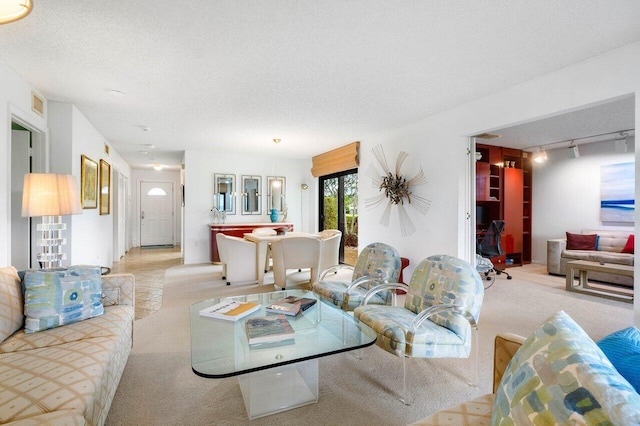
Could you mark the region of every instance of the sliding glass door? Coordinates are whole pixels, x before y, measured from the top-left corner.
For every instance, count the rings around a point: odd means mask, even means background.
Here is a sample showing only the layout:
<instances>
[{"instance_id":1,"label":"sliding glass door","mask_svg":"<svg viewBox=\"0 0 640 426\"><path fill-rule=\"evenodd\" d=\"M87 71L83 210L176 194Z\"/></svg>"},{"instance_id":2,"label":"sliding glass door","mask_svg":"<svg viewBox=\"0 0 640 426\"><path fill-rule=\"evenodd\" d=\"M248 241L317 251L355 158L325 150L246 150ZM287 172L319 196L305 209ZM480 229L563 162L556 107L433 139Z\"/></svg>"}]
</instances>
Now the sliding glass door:
<instances>
[{"instance_id":1,"label":"sliding glass door","mask_svg":"<svg viewBox=\"0 0 640 426\"><path fill-rule=\"evenodd\" d=\"M319 217L320 230L331 229L339 229L342 233L340 252L340 262L354 265L357 257L358 237L358 181L357 168L346 171L320 177L320 202Z\"/></svg>"}]
</instances>

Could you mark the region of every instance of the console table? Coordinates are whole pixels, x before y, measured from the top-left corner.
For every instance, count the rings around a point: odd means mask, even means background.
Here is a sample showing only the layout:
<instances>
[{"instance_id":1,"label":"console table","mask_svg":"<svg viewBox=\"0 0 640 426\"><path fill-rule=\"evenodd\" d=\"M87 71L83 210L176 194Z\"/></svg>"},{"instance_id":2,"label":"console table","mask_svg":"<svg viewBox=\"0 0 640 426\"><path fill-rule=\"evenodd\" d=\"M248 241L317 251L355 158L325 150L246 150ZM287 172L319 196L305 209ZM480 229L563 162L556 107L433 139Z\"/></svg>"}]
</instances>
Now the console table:
<instances>
[{"instance_id":1,"label":"console table","mask_svg":"<svg viewBox=\"0 0 640 426\"><path fill-rule=\"evenodd\" d=\"M217 224L210 224L210 262L220 262L220 260L217 245L216 236L219 232L228 235L243 238L245 233L251 233L254 229L261 228L279 228L286 227L288 231L293 231L293 224L289 223L278 223L265 222L263 223L239 223Z\"/></svg>"},{"instance_id":2,"label":"console table","mask_svg":"<svg viewBox=\"0 0 640 426\"><path fill-rule=\"evenodd\" d=\"M587 294L630 303L633 303L633 293L627 293L610 289L610 285L606 288L600 287L596 288L589 286L588 279L588 271L598 272L602 272L632 277L634 276L634 268L633 266L608 263L602 264L598 262L581 260L567 262L566 279L566 290L572 292ZM574 271L578 271L578 284L574 285Z\"/></svg>"}]
</instances>

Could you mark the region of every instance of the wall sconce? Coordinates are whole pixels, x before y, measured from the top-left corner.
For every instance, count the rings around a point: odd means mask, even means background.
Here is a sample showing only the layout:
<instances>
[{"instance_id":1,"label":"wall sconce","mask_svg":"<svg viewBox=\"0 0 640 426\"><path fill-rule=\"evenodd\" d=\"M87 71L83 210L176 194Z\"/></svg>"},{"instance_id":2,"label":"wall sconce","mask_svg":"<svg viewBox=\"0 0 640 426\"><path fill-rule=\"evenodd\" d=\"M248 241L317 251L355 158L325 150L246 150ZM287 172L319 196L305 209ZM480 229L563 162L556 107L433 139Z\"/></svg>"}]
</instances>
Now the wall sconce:
<instances>
[{"instance_id":1,"label":"wall sconce","mask_svg":"<svg viewBox=\"0 0 640 426\"><path fill-rule=\"evenodd\" d=\"M308 184L304 183L302 184L301 185L301 189L303 190L307 190L309 188Z\"/></svg>"},{"instance_id":2,"label":"wall sconce","mask_svg":"<svg viewBox=\"0 0 640 426\"><path fill-rule=\"evenodd\" d=\"M38 261L44 264L44 268L62 267L62 261L67 257L62 251L62 246L66 243L66 239L62 238L61 234L66 228L66 224L62 223L61 216L65 215L82 214L82 209L76 179L71 175L46 173L28 173L24 178L22 208L22 217L42 216L42 223L37 225L37 230L41 232L42 236L38 243L42 250L37 256Z\"/></svg>"}]
</instances>

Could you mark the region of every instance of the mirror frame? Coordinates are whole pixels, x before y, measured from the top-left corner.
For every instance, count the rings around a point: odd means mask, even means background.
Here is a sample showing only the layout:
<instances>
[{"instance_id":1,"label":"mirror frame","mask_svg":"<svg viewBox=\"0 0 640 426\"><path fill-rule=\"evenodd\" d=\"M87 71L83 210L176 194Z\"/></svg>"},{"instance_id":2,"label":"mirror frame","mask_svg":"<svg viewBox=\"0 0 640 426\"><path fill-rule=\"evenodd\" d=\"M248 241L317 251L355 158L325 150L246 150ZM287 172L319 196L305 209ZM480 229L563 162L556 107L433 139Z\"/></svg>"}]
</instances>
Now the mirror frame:
<instances>
[{"instance_id":1,"label":"mirror frame","mask_svg":"<svg viewBox=\"0 0 640 426\"><path fill-rule=\"evenodd\" d=\"M276 182L279 182L280 188L282 188L279 194L280 200L280 205L275 207L279 214L283 213L286 202L286 178L281 176L268 176L267 179L268 186L267 187L267 201L268 213L274 208L274 202L273 198L279 195L278 194L274 193L273 189Z\"/></svg>"},{"instance_id":2,"label":"mirror frame","mask_svg":"<svg viewBox=\"0 0 640 426\"><path fill-rule=\"evenodd\" d=\"M262 215L262 176L242 175L241 178L242 185L241 190L242 190L241 197L241 210L243 215ZM255 210L249 210L249 201L250 201L248 188L247 184L251 181L257 181L255 197Z\"/></svg>"},{"instance_id":3,"label":"mirror frame","mask_svg":"<svg viewBox=\"0 0 640 426\"><path fill-rule=\"evenodd\" d=\"M219 210L227 215L236 215L236 195L235 191L236 185L236 178L235 174L214 173L214 209L219 207L218 199L223 194L219 192L218 179L225 178L229 178L231 183L231 188L229 197L230 207L225 210Z\"/></svg>"}]
</instances>

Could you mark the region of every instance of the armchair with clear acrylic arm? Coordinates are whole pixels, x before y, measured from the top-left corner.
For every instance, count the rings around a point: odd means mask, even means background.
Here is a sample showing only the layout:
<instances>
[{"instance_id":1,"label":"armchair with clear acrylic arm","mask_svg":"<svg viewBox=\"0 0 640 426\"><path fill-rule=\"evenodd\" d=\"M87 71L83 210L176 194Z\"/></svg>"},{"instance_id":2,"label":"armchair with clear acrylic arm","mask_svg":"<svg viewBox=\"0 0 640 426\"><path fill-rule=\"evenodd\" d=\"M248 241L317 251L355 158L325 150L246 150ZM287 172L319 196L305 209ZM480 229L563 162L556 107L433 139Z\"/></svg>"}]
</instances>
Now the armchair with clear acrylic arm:
<instances>
[{"instance_id":1,"label":"armchair with clear acrylic arm","mask_svg":"<svg viewBox=\"0 0 640 426\"><path fill-rule=\"evenodd\" d=\"M409 364L413 358L469 358L473 370L470 382L474 386L478 381L478 347L477 324L484 293L482 279L476 270L468 263L455 257L444 255L436 255L423 260L414 270L409 285L401 283L382 284L371 289L365 296L360 307L355 309L354 317L378 333L377 346L403 359L403 380L400 400L409 406L413 397L407 384ZM402 289L407 292L404 306L374 305L368 303L378 292L394 290Z\"/></svg>"},{"instance_id":2,"label":"armchair with clear acrylic arm","mask_svg":"<svg viewBox=\"0 0 640 426\"><path fill-rule=\"evenodd\" d=\"M398 281L401 268L401 258L396 249L384 243L376 242L368 245L362 250L357 259L355 266L341 264L325 269L320 275L318 281L313 283L312 290L319 299L331 304L346 311L352 311L358 306L369 289L383 283ZM385 291L377 293L369 302L371 303L389 304L394 302L395 292ZM342 281L328 278L333 274L341 270L353 271L350 281Z\"/></svg>"}]
</instances>

